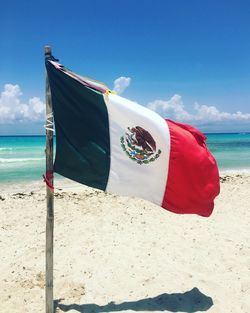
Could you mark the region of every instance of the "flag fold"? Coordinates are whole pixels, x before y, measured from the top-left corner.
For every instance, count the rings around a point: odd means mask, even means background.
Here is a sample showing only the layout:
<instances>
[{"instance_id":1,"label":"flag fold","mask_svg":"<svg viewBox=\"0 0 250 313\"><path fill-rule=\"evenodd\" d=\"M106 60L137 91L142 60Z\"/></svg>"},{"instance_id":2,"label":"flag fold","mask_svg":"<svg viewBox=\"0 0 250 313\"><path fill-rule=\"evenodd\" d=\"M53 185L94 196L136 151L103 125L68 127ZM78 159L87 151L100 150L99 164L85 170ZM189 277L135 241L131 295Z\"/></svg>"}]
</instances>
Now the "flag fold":
<instances>
[{"instance_id":1,"label":"flag fold","mask_svg":"<svg viewBox=\"0 0 250 313\"><path fill-rule=\"evenodd\" d=\"M205 145L206 136L191 126L178 123L164 119L156 113L136 103L112 93L105 84L89 78L80 76L70 71L53 59L46 59L46 66L51 92L56 132L56 153L54 165L54 171L66 177L85 185L121 195L141 197L154 203L170 211L182 214L186 213L207 216L211 215L214 205L214 199L219 193L219 176L216 161Z\"/></svg>"}]
</instances>

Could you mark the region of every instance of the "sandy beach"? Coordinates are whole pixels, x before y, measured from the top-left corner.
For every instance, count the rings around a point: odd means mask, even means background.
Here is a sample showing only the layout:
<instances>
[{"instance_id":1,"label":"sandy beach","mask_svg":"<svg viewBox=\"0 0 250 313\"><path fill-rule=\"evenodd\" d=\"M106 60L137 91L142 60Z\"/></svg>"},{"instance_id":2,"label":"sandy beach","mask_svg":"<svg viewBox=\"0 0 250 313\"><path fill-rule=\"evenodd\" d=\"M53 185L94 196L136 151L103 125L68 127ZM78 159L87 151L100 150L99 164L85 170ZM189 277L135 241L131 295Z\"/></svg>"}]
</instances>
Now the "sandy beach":
<instances>
[{"instance_id":1,"label":"sandy beach","mask_svg":"<svg viewBox=\"0 0 250 313\"><path fill-rule=\"evenodd\" d=\"M211 313L250 313L250 174L222 174L221 183L221 194L216 200L215 210L210 218L204 218L193 215L176 215L143 200L112 195L63 180L56 183L55 202L54 281L54 295L56 312L106 312L139 311L192 312L207 311ZM1 186L0 199L0 312L6 313L11 312L45 312L44 288L46 199L44 183L34 184Z\"/></svg>"}]
</instances>

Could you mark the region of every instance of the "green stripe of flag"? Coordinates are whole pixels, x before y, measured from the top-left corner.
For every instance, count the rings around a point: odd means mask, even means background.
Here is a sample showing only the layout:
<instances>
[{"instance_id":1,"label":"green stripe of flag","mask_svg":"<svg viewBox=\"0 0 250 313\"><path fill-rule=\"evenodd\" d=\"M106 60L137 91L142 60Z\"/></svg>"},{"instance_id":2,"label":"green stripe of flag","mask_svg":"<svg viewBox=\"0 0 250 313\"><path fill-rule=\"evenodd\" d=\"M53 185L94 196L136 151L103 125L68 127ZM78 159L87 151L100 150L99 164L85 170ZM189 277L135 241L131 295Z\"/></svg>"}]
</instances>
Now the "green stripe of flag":
<instances>
[{"instance_id":1,"label":"green stripe of flag","mask_svg":"<svg viewBox=\"0 0 250 313\"><path fill-rule=\"evenodd\" d=\"M48 60L46 64L52 96L52 102L55 119L56 137L56 155L54 167L54 171L68 178L95 188L105 190L108 180L110 165L110 148L109 125L108 114L102 93L89 88L67 75L63 71L56 69Z\"/></svg>"}]
</instances>

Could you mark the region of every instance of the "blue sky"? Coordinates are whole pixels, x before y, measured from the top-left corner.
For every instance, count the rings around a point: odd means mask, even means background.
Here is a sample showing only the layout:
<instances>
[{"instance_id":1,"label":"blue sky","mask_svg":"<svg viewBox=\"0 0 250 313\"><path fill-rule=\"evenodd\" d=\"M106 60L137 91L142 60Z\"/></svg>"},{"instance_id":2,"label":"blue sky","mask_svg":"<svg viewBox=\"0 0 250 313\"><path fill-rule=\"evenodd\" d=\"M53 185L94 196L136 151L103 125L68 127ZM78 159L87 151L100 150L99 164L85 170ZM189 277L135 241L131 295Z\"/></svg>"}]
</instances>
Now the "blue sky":
<instances>
[{"instance_id":1,"label":"blue sky","mask_svg":"<svg viewBox=\"0 0 250 313\"><path fill-rule=\"evenodd\" d=\"M166 117L194 125L206 132L229 131L250 131L250 1L246 0L172 0L136 1L128 0L54 1L14 1L9 2L2 1L0 5L1 16L0 21L1 36L0 47L0 135L17 134L43 134L44 70L43 49L46 44L52 45L54 55L67 67L80 74L92 77L105 82L112 88L116 79L126 77L129 83L122 95L154 110ZM123 84L125 80L121 79L117 81Z\"/></svg>"}]
</instances>

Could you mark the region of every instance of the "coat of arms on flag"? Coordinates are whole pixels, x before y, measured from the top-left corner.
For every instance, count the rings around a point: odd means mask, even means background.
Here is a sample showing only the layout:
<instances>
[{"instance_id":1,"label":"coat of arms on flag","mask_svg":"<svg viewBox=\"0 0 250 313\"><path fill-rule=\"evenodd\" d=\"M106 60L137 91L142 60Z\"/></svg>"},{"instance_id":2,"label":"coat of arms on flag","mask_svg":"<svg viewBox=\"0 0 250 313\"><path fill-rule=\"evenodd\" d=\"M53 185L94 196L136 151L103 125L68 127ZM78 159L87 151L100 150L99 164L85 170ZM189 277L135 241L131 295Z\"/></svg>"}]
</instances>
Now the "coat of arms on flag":
<instances>
[{"instance_id":1,"label":"coat of arms on flag","mask_svg":"<svg viewBox=\"0 0 250 313\"><path fill-rule=\"evenodd\" d=\"M160 148L156 153L156 143L150 133L140 126L132 127L133 128L128 127L128 132L126 132L126 135L120 138L122 149L127 153L128 157L135 161L139 164L148 164L154 161L159 157L161 153Z\"/></svg>"}]
</instances>

